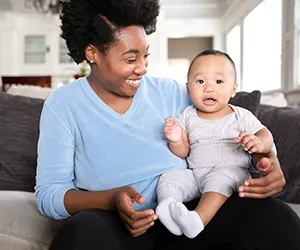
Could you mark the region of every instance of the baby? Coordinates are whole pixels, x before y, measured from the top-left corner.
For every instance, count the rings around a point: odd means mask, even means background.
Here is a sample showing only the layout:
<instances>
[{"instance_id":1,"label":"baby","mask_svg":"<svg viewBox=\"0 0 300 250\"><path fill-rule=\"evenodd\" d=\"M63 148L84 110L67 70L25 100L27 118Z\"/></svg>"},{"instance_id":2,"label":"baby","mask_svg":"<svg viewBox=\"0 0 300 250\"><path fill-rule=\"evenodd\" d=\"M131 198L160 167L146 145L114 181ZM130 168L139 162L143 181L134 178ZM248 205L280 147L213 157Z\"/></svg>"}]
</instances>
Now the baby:
<instances>
[{"instance_id":1,"label":"baby","mask_svg":"<svg viewBox=\"0 0 300 250\"><path fill-rule=\"evenodd\" d=\"M182 158L187 157L189 169L171 171L163 174L160 179L157 187L158 205L156 212L161 222L175 235L183 234L190 238L194 238L201 232L232 193L237 191L238 187L251 177L248 171L250 165L252 153L268 153L271 149L273 142L273 138L269 130L248 110L228 104L230 97L235 97L237 85L235 64L228 54L215 50L207 50L195 56L189 68L187 90L194 104L185 109L178 119L171 117L165 118L164 132L168 142L169 149L176 155ZM194 211L189 211L183 203L202 196Z\"/></svg>"}]
</instances>

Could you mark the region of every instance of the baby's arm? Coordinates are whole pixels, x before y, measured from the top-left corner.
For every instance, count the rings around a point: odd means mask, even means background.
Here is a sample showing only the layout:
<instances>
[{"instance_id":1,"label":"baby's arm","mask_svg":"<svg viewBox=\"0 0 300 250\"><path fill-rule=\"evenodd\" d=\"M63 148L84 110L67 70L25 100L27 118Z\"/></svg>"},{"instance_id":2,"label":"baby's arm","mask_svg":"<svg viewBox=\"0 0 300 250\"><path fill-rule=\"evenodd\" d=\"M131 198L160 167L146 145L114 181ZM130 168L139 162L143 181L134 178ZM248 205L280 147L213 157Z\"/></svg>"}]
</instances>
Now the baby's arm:
<instances>
[{"instance_id":1,"label":"baby's arm","mask_svg":"<svg viewBox=\"0 0 300 250\"><path fill-rule=\"evenodd\" d=\"M179 157L184 158L188 156L190 150L189 146L189 142L187 133L182 129L179 123L178 119L171 117L167 117L165 120L164 130L165 136L168 140L168 145L171 152Z\"/></svg>"},{"instance_id":2,"label":"baby's arm","mask_svg":"<svg viewBox=\"0 0 300 250\"><path fill-rule=\"evenodd\" d=\"M255 152L262 153L269 153L271 151L272 147L274 140L273 142L273 137L270 131L266 128L263 128L254 134L262 141L262 147L261 151L257 151Z\"/></svg>"},{"instance_id":3,"label":"baby's arm","mask_svg":"<svg viewBox=\"0 0 300 250\"><path fill-rule=\"evenodd\" d=\"M268 129L264 127L258 131L254 134L250 134L245 131L240 133L239 137L235 140L241 143L244 147L244 149L250 153L266 153L270 152L272 147L273 141L273 137L271 133Z\"/></svg>"}]
</instances>

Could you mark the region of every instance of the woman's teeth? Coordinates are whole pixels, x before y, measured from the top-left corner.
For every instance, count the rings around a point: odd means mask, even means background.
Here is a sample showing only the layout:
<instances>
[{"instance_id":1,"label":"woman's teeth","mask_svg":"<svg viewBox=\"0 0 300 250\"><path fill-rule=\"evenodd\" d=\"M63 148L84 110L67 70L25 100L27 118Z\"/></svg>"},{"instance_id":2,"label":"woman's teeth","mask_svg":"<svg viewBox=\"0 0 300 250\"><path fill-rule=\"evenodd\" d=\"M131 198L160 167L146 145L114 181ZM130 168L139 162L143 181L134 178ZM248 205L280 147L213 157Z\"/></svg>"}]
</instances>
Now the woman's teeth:
<instances>
[{"instance_id":1,"label":"woman's teeth","mask_svg":"<svg viewBox=\"0 0 300 250\"><path fill-rule=\"evenodd\" d=\"M138 85L140 82L140 80L131 80L127 79L126 82L127 83L131 85Z\"/></svg>"}]
</instances>

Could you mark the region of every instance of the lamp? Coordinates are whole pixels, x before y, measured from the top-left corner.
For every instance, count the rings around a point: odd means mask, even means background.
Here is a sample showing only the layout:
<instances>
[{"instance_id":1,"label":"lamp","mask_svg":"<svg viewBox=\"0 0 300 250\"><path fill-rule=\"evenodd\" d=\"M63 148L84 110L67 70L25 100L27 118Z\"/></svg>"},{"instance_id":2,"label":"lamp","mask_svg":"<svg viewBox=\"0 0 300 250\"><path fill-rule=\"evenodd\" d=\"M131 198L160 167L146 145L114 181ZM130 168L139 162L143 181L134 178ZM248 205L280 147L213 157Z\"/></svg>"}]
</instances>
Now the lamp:
<instances>
[{"instance_id":1,"label":"lamp","mask_svg":"<svg viewBox=\"0 0 300 250\"><path fill-rule=\"evenodd\" d=\"M25 7L29 8L33 8L32 7L38 11L44 13L59 14L60 12L61 3L65 0L26 0L25 3Z\"/></svg>"}]
</instances>

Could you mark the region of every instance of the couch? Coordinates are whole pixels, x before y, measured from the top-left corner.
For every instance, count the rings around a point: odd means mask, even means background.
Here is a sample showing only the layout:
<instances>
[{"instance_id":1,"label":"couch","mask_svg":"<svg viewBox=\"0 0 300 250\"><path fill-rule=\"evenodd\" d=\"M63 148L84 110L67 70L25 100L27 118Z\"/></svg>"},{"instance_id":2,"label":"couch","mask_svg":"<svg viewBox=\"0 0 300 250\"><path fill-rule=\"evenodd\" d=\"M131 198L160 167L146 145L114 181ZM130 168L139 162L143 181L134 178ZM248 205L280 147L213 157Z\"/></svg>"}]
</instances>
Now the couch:
<instances>
[{"instance_id":1,"label":"couch","mask_svg":"<svg viewBox=\"0 0 300 250\"><path fill-rule=\"evenodd\" d=\"M37 208L34 192L37 152L36 152L39 129L39 120L44 100L22 96L12 95L5 93L0 93L0 249L11 250L47 250L53 236L63 223L63 221L56 221L42 215ZM278 157L287 181L287 185L277 197L286 202L300 215L300 179L300 110L284 107L276 107L260 104L261 93L257 90L250 93L240 92L231 101L231 103L237 105L247 108L252 112L272 131L278 151Z\"/></svg>"}]
</instances>

